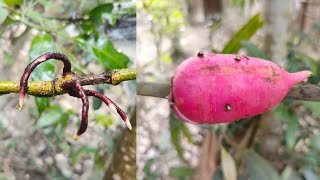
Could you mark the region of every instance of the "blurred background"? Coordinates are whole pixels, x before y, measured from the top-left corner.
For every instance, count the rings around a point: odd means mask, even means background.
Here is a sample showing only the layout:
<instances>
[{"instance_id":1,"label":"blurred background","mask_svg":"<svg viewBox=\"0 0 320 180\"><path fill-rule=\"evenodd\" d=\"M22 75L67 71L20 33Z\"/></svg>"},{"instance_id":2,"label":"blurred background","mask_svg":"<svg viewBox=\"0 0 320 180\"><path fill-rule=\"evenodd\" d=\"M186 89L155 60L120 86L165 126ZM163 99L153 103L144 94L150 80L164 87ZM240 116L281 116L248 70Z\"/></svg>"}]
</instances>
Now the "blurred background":
<instances>
[{"instance_id":1,"label":"blurred background","mask_svg":"<svg viewBox=\"0 0 320 180\"><path fill-rule=\"evenodd\" d=\"M304 102L284 100L279 106L260 116L228 124L200 126L185 123L177 119L170 111L168 100L152 97L138 96L137 103L137 151L138 179L249 179L253 180L272 179L298 179L315 180L320 178L320 116L318 108L319 102ZM308 82L319 85L320 51L320 2L316 0L272 0L266 1L256 0L140 0L137 3L137 62L138 84L144 82L154 82L168 84L177 66L186 58L196 55L199 50L216 53L228 53L241 54L268 59L282 66L290 72L306 69L313 71L313 75Z\"/></svg>"},{"instance_id":2,"label":"blurred background","mask_svg":"<svg viewBox=\"0 0 320 180\"><path fill-rule=\"evenodd\" d=\"M36 98L32 96L27 96L23 110L19 111L15 108L18 98L17 94L0 95L0 179L109 179L113 178L134 179L136 172L135 131L129 132L118 115L110 112L108 108L97 99L90 98L89 123L87 131L75 142L70 138L78 129L81 116L82 101L78 99L65 95L49 98ZM117 69L135 66L136 38L136 2L132 0L121 0L117 1L103 0L90 1L80 0L59 0L55 1L33 0L0 0L0 80L19 80L25 67L35 58L47 52L58 51L65 54L71 60L73 71L81 75L99 74L108 69ZM106 95L120 106L131 118L131 124L135 126L135 81L127 81L116 86L104 85L97 85L88 87ZM62 62L51 60L41 65L32 73L32 80L36 81L53 79L61 76L62 68Z\"/></svg>"}]
</instances>

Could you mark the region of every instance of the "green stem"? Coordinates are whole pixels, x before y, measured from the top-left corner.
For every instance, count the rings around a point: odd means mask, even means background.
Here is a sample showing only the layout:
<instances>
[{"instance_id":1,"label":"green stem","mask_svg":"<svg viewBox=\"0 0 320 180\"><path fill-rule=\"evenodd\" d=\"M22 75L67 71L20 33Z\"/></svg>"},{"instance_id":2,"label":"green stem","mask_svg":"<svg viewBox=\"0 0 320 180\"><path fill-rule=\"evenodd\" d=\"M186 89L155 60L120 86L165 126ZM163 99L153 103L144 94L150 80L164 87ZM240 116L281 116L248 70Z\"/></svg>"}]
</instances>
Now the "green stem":
<instances>
[{"instance_id":1,"label":"green stem","mask_svg":"<svg viewBox=\"0 0 320 180\"><path fill-rule=\"evenodd\" d=\"M134 68L127 68L129 69L125 69L117 70L115 71L112 77L112 84L114 85L118 84L123 81L136 79L136 69Z\"/></svg>"}]
</instances>

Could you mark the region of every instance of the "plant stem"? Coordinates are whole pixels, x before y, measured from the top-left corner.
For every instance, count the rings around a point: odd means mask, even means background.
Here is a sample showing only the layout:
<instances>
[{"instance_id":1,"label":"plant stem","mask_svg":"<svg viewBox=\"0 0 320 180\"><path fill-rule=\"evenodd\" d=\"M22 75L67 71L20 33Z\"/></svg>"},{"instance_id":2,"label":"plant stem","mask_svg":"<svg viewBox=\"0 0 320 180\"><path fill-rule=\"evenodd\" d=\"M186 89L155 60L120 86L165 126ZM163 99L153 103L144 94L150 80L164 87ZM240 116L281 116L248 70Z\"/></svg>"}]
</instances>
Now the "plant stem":
<instances>
[{"instance_id":1,"label":"plant stem","mask_svg":"<svg viewBox=\"0 0 320 180\"><path fill-rule=\"evenodd\" d=\"M116 85L124 81L136 79L136 72L134 68L129 68L125 69L111 70L106 72L98 75L87 76L87 77L78 76L80 84L83 86L87 85L102 84L109 84ZM47 97L59 95L68 93L60 86L70 80L70 76L64 76L56 79L52 81L34 81L28 83L28 89L27 94L35 96L49 96ZM12 93L19 93L20 85L20 81L0 81L0 95Z\"/></svg>"},{"instance_id":2,"label":"plant stem","mask_svg":"<svg viewBox=\"0 0 320 180\"><path fill-rule=\"evenodd\" d=\"M121 83L123 81L136 79L136 69L134 68L127 68L129 69L125 69L121 71L115 71L115 72L112 77L112 84L116 85L117 84Z\"/></svg>"}]
</instances>

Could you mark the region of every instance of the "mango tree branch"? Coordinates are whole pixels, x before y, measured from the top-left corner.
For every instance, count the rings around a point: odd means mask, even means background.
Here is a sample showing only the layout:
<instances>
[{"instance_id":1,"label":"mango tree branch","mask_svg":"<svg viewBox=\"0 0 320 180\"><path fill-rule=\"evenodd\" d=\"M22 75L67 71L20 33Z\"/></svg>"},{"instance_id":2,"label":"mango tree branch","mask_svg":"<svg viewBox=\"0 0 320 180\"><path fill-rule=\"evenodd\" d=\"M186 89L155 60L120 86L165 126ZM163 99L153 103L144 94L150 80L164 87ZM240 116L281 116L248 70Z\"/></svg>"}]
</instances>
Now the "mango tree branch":
<instances>
[{"instance_id":1,"label":"mango tree branch","mask_svg":"<svg viewBox=\"0 0 320 180\"><path fill-rule=\"evenodd\" d=\"M79 76L75 74L60 77L52 81L35 81L29 82L28 87L27 94L40 97L45 96L49 97L64 94L69 92L61 87L72 78L77 78L79 81L81 86L99 84L107 84L116 85L124 81L133 80L136 78L136 70L133 68L128 68L126 69L111 70L98 75L87 76L85 77ZM20 81L0 81L0 95L11 93L19 93L20 87Z\"/></svg>"},{"instance_id":2,"label":"mango tree branch","mask_svg":"<svg viewBox=\"0 0 320 180\"><path fill-rule=\"evenodd\" d=\"M288 93L285 98L286 99L296 100L309 101L320 101L320 87L306 82L302 82L294 86ZM139 82L137 86L137 95L145 96L149 96L161 98L165 98L169 95L170 91L170 84L168 83L164 83L144 82Z\"/></svg>"}]
</instances>

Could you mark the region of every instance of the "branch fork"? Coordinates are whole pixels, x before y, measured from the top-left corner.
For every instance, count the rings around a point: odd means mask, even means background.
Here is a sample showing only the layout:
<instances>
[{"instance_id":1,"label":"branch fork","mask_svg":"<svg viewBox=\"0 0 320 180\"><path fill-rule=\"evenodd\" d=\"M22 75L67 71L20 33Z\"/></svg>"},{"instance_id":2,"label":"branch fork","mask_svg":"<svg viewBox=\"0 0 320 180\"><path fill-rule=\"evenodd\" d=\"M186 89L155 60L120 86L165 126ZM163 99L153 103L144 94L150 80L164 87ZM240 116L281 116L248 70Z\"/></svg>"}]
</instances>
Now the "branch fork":
<instances>
[{"instance_id":1,"label":"branch fork","mask_svg":"<svg viewBox=\"0 0 320 180\"><path fill-rule=\"evenodd\" d=\"M93 96L101 100L114 112L120 115L123 121L130 130L132 130L132 127L125 112L122 110L112 101L106 96L97 92L92 90L84 89L82 86L90 84L104 83L117 84L122 81L119 76L115 76L115 82L112 82L113 78L110 78L112 74L117 72L107 72L101 75L97 75L89 77L82 77L71 71L71 64L68 58L63 54L56 52L50 52L40 56L33 61L26 67L24 72L20 80L19 96L19 100L17 105L17 109L21 110L24 105L24 99L25 95L29 88L28 84L28 80L33 70L40 64L50 59L55 59L63 62L64 66L63 70L62 77L56 79L51 82L53 91L49 95L44 93L43 96L57 95L67 93L71 96L81 98L83 104L82 109L82 117L79 129L73 136L73 140L78 140L79 136L85 132L87 128L88 122L88 111L89 107L88 96Z\"/></svg>"}]
</instances>

